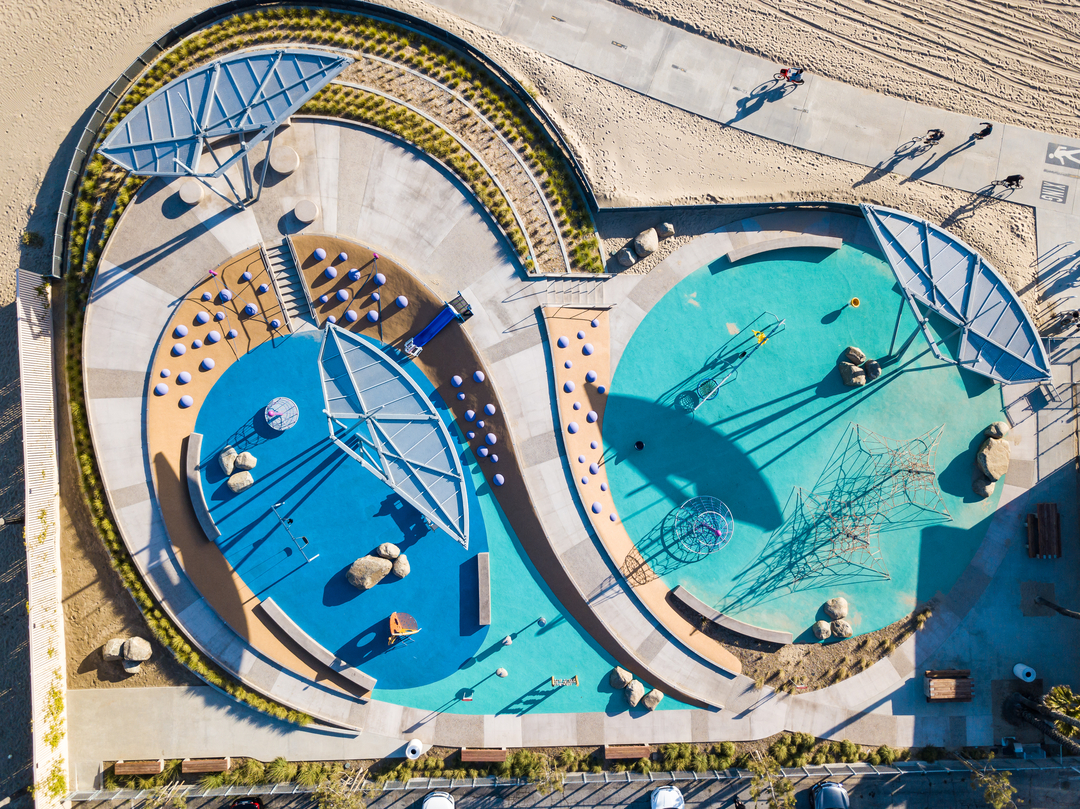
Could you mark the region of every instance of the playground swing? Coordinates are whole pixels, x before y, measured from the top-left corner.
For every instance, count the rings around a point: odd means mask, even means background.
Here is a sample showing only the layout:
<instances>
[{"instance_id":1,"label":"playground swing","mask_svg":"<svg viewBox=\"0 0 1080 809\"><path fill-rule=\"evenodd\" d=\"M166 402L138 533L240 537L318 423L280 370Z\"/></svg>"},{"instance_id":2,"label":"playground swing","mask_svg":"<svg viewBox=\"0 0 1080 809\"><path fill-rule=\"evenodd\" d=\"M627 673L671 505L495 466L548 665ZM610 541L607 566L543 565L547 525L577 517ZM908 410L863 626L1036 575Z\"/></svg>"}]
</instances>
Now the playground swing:
<instances>
[{"instance_id":1,"label":"playground swing","mask_svg":"<svg viewBox=\"0 0 1080 809\"><path fill-rule=\"evenodd\" d=\"M406 643L411 641L411 636L421 631L414 617L406 613L393 612L390 617L390 633L388 645L394 645L397 640L404 638Z\"/></svg>"}]
</instances>

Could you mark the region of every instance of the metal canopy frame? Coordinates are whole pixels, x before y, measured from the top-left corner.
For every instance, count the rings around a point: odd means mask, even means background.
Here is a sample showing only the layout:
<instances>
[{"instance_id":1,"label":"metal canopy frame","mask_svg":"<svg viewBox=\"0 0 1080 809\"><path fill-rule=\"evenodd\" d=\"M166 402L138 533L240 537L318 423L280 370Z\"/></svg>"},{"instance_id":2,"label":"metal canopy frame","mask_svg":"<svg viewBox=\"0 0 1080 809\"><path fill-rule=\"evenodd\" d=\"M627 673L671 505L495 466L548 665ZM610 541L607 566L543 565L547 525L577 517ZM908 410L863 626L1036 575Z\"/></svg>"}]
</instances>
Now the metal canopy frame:
<instances>
[{"instance_id":1,"label":"metal canopy frame","mask_svg":"<svg viewBox=\"0 0 1080 809\"><path fill-rule=\"evenodd\" d=\"M935 356L942 361L953 362L1003 384L1051 381L1050 363L1036 326L1011 288L979 254L953 235L915 216L888 208L864 204L860 208L898 281L905 298ZM920 305L958 327L961 335L957 361L944 356L939 349Z\"/></svg>"},{"instance_id":2,"label":"metal canopy frame","mask_svg":"<svg viewBox=\"0 0 1080 809\"><path fill-rule=\"evenodd\" d=\"M224 199L240 207L252 199L253 183L248 158L254 148L269 137L267 153L259 183L260 194L276 129L354 60L348 56L309 49L260 49L233 54L186 73L150 95L123 118L102 143L99 152L132 173L140 176L193 177ZM239 137L238 149L224 160L218 159L210 139ZM243 163L246 196L242 197L225 172L239 161ZM229 200L205 180L223 176L236 201ZM206 149L215 163L212 171L200 172L199 163Z\"/></svg>"},{"instance_id":3,"label":"metal canopy frame","mask_svg":"<svg viewBox=\"0 0 1080 809\"><path fill-rule=\"evenodd\" d=\"M319 354L319 368L330 437L334 443L416 508L428 520L468 549L469 517L467 489L457 447L432 402L416 383L394 360L372 343L333 324L327 324Z\"/></svg>"}]
</instances>

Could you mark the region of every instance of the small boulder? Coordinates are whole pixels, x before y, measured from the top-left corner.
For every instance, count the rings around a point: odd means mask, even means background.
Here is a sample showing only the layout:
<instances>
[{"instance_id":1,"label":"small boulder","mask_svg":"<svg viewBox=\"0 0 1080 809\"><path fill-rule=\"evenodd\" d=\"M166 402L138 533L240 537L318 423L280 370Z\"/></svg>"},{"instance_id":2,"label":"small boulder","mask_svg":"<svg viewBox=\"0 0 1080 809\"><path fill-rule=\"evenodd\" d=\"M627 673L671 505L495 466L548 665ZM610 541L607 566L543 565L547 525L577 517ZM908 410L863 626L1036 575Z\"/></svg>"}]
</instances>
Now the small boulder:
<instances>
[{"instance_id":1,"label":"small boulder","mask_svg":"<svg viewBox=\"0 0 1080 809\"><path fill-rule=\"evenodd\" d=\"M862 365L868 381L875 381L881 374L881 368L880 363L876 360L869 360Z\"/></svg>"},{"instance_id":2,"label":"small boulder","mask_svg":"<svg viewBox=\"0 0 1080 809\"><path fill-rule=\"evenodd\" d=\"M236 450L230 446L226 446L219 456L218 460L221 468L226 476L230 476L233 474L235 461L237 454Z\"/></svg>"},{"instance_id":3,"label":"small boulder","mask_svg":"<svg viewBox=\"0 0 1080 809\"><path fill-rule=\"evenodd\" d=\"M839 363L838 367L842 378L843 384L850 387L855 387L865 385L866 381L866 375L862 368L857 365L845 361Z\"/></svg>"},{"instance_id":4,"label":"small boulder","mask_svg":"<svg viewBox=\"0 0 1080 809\"><path fill-rule=\"evenodd\" d=\"M633 242L633 247L634 251L638 256L643 258L656 251L659 245L657 232L653 227L643 231L636 236Z\"/></svg>"},{"instance_id":5,"label":"small boulder","mask_svg":"<svg viewBox=\"0 0 1080 809\"><path fill-rule=\"evenodd\" d=\"M673 224L664 222L656 228L657 235L660 240L669 238L675 235L675 230Z\"/></svg>"},{"instance_id":6,"label":"small boulder","mask_svg":"<svg viewBox=\"0 0 1080 809\"><path fill-rule=\"evenodd\" d=\"M853 632L851 624L846 619L837 619L832 622L830 628L833 635L842 638L848 638L852 636Z\"/></svg>"},{"instance_id":7,"label":"small boulder","mask_svg":"<svg viewBox=\"0 0 1080 809\"><path fill-rule=\"evenodd\" d=\"M848 617L849 605L845 598L841 597L835 597L828 600L824 606L824 610L831 619L840 619Z\"/></svg>"},{"instance_id":8,"label":"small boulder","mask_svg":"<svg viewBox=\"0 0 1080 809\"><path fill-rule=\"evenodd\" d=\"M841 358L841 361L845 361L855 365L862 365L867 359L865 353L858 348L853 346L848 346L845 350Z\"/></svg>"},{"instance_id":9,"label":"small boulder","mask_svg":"<svg viewBox=\"0 0 1080 809\"><path fill-rule=\"evenodd\" d=\"M632 680L624 689L625 696L630 707L636 707L639 703L644 695L644 686L640 681Z\"/></svg>"},{"instance_id":10,"label":"small boulder","mask_svg":"<svg viewBox=\"0 0 1080 809\"><path fill-rule=\"evenodd\" d=\"M409 560L405 554L400 554L393 562L392 567L392 573L400 579L406 578L411 571Z\"/></svg>"},{"instance_id":11,"label":"small boulder","mask_svg":"<svg viewBox=\"0 0 1080 809\"><path fill-rule=\"evenodd\" d=\"M618 689L625 688L633 679L631 674L617 665L611 672L609 676L609 683L612 688Z\"/></svg>"},{"instance_id":12,"label":"small boulder","mask_svg":"<svg viewBox=\"0 0 1080 809\"><path fill-rule=\"evenodd\" d=\"M240 493L253 485L254 479L250 472L246 471L241 471L235 473L229 477L227 484L228 488L234 493Z\"/></svg>"},{"instance_id":13,"label":"small boulder","mask_svg":"<svg viewBox=\"0 0 1080 809\"><path fill-rule=\"evenodd\" d=\"M125 660L122 661L124 670L126 674L131 675L138 673L141 668L141 662L139 661Z\"/></svg>"},{"instance_id":14,"label":"small boulder","mask_svg":"<svg viewBox=\"0 0 1080 809\"><path fill-rule=\"evenodd\" d=\"M379 545L376 552L379 557L393 561L397 559L401 554L399 547L392 543L387 542Z\"/></svg>"},{"instance_id":15,"label":"small boulder","mask_svg":"<svg viewBox=\"0 0 1080 809\"><path fill-rule=\"evenodd\" d=\"M979 448L976 458L979 467L985 476L994 482L1003 477L1007 472L1011 456L1011 445L1006 439L987 438Z\"/></svg>"},{"instance_id":16,"label":"small boulder","mask_svg":"<svg viewBox=\"0 0 1080 809\"><path fill-rule=\"evenodd\" d=\"M832 631L829 622L823 620L819 620L813 625L812 630L815 637L819 640L824 640L831 637Z\"/></svg>"},{"instance_id":17,"label":"small boulder","mask_svg":"<svg viewBox=\"0 0 1080 809\"><path fill-rule=\"evenodd\" d=\"M122 648L125 640L121 638L112 638L105 643L102 650L104 660L109 661L113 661L121 659L122 655Z\"/></svg>"},{"instance_id":18,"label":"small boulder","mask_svg":"<svg viewBox=\"0 0 1080 809\"><path fill-rule=\"evenodd\" d=\"M660 690L654 688L645 695L642 700L642 704L650 711L655 710L655 709L664 697L664 693Z\"/></svg>"},{"instance_id":19,"label":"small boulder","mask_svg":"<svg viewBox=\"0 0 1080 809\"><path fill-rule=\"evenodd\" d=\"M1004 421L999 421L993 423L986 428L984 432L985 435L992 438L1004 438L1010 431L1010 425Z\"/></svg>"},{"instance_id":20,"label":"small boulder","mask_svg":"<svg viewBox=\"0 0 1080 809\"><path fill-rule=\"evenodd\" d=\"M254 469L257 464L257 460L255 456L250 453L245 451L236 456L234 466L234 470L239 471L244 471Z\"/></svg>"},{"instance_id":21,"label":"small boulder","mask_svg":"<svg viewBox=\"0 0 1080 809\"><path fill-rule=\"evenodd\" d=\"M347 573L347 579L350 584L360 590L367 590L374 586L392 571L393 565L389 560L374 556L365 556L353 562Z\"/></svg>"},{"instance_id":22,"label":"small boulder","mask_svg":"<svg viewBox=\"0 0 1080 809\"><path fill-rule=\"evenodd\" d=\"M996 486L996 482L984 477L980 476L973 482L972 487L975 494L983 498L986 498L992 495Z\"/></svg>"},{"instance_id":23,"label":"small boulder","mask_svg":"<svg viewBox=\"0 0 1080 809\"><path fill-rule=\"evenodd\" d=\"M149 642L143 638L133 637L124 642L122 646L121 655L126 660L140 662L150 659L152 652L152 648Z\"/></svg>"},{"instance_id":24,"label":"small boulder","mask_svg":"<svg viewBox=\"0 0 1080 809\"><path fill-rule=\"evenodd\" d=\"M617 262L623 267L630 267L635 263L637 258L634 252L628 248L622 248L616 255Z\"/></svg>"}]
</instances>

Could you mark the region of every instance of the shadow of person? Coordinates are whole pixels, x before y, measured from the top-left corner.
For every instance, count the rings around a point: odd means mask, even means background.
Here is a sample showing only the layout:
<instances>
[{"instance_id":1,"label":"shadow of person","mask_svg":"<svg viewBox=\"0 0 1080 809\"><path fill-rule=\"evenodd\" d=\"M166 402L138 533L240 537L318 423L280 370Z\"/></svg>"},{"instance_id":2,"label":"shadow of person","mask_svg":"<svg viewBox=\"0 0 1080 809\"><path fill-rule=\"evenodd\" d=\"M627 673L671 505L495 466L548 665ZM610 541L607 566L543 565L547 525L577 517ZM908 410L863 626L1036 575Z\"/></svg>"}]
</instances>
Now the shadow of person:
<instances>
[{"instance_id":1,"label":"shadow of person","mask_svg":"<svg viewBox=\"0 0 1080 809\"><path fill-rule=\"evenodd\" d=\"M923 165L912 171L909 176L900 181L901 185L918 180L930 174L943 165L946 161L960 153L976 145L978 140L973 134L967 140L938 156L923 163Z\"/></svg>"},{"instance_id":2,"label":"shadow of person","mask_svg":"<svg viewBox=\"0 0 1080 809\"><path fill-rule=\"evenodd\" d=\"M774 79L757 87L747 96L738 100L736 104L736 114L723 124L730 125L746 118L760 110L767 103L771 103L780 100L798 86Z\"/></svg>"}]
</instances>

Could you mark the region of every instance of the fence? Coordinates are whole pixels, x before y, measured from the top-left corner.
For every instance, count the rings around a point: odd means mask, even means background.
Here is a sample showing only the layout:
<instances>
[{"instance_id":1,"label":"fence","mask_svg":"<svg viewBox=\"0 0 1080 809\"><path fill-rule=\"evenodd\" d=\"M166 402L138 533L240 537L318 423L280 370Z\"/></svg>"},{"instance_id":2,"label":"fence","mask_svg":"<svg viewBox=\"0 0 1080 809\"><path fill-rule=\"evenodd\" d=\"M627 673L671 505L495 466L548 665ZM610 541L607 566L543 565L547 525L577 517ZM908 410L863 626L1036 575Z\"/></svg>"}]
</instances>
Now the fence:
<instances>
[{"instance_id":1,"label":"fence","mask_svg":"<svg viewBox=\"0 0 1080 809\"><path fill-rule=\"evenodd\" d=\"M30 680L32 707L35 802L38 809L58 809L67 792L67 756L65 698L66 681L58 521L59 515L58 467L54 415L53 356L49 285L40 275L19 269L16 284L17 330L20 369L25 491L25 534L27 559Z\"/></svg>"}]
</instances>

